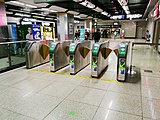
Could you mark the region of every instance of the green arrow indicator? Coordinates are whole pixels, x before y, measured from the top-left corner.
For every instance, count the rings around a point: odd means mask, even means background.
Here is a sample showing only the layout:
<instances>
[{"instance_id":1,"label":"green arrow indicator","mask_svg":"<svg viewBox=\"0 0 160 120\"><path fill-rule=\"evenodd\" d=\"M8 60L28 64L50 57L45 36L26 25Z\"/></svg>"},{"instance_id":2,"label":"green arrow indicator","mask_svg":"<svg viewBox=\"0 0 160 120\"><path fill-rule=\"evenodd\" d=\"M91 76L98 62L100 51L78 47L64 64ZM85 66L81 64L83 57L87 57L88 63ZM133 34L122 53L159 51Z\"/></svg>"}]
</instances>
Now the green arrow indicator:
<instances>
[{"instance_id":1,"label":"green arrow indicator","mask_svg":"<svg viewBox=\"0 0 160 120\"><path fill-rule=\"evenodd\" d=\"M76 115L76 112L72 111L68 113L70 114L69 115L73 116Z\"/></svg>"}]
</instances>

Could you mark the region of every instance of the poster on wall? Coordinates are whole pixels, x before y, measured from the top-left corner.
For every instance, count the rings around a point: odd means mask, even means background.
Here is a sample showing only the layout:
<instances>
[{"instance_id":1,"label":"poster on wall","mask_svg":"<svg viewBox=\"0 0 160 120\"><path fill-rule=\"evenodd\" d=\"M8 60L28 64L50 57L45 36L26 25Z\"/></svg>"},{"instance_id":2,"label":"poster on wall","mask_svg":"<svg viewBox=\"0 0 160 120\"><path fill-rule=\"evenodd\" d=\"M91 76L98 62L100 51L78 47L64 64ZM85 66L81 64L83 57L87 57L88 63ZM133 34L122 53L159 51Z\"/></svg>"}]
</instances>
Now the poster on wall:
<instances>
[{"instance_id":1,"label":"poster on wall","mask_svg":"<svg viewBox=\"0 0 160 120\"><path fill-rule=\"evenodd\" d=\"M73 23L69 23L69 29L73 28Z\"/></svg>"},{"instance_id":2,"label":"poster on wall","mask_svg":"<svg viewBox=\"0 0 160 120\"><path fill-rule=\"evenodd\" d=\"M49 40L53 39L53 28L48 26L44 26L43 29L43 39L45 40Z\"/></svg>"},{"instance_id":3,"label":"poster on wall","mask_svg":"<svg viewBox=\"0 0 160 120\"><path fill-rule=\"evenodd\" d=\"M18 30L18 38L22 40L27 40L25 39L29 40L33 40L32 27L32 25L19 25L21 26L17 26Z\"/></svg>"},{"instance_id":4,"label":"poster on wall","mask_svg":"<svg viewBox=\"0 0 160 120\"><path fill-rule=\"evenodd\" d=\"M73 23L69 23L68 26L69 24L69 34L72 35L73 33Z\"/></svg>"},{"instance_id":5,"label":"poster on wall","mask_svg":"<svg viewBox=\"0 0 160 120\"><path fill-rule=\"evenodd\" d=\"M36 40L41 40L41 34L40 25L36 24L33 24L32 27L33 39Z\"/></svg>"},{"instance_id":6,"label":"poster on wall","mask_svg":"<svg viewBox=\"0 0 160 120\"><path fill-rule=\"evenodd\" d=\"M69 29L69 34L72 35L73 33L73 29Z\"/></svg>"},{"instance_id":7,"label":"poster on wall","mask_svg":"<svg viewBox=\"0 0 160 120\"><path fill-rule=\"evenodd\" d=\"M10 36L13 40L14 41L18 38L17 35L17 28L16 24L12 24L11 27L11 36Z\"/></svg>"},{"instance_id":8,"label":"poster on wall","mask_svg":"<svg viewBox=\"0 0 160 120\"><path fill-rule=\"evenodd\" d=\"M80 39L82 42L85 38L85 34L84 29L80 29Z\"/></svg>"}]
</instances>

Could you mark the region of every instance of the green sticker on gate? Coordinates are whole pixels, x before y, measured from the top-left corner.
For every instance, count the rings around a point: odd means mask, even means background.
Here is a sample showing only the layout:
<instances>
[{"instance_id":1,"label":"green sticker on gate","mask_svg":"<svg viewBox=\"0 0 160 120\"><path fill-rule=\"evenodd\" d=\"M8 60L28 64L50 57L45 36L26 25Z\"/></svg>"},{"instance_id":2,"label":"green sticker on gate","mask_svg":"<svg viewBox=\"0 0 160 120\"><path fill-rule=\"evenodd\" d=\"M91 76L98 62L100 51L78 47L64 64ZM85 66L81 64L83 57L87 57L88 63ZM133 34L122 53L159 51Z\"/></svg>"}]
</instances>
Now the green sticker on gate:
<instances>
[{"instance_id":1,"label":"green sticker on gate","mask_svg":"<svg viewBox=\"0 0 160 120\"><path fill-rule=\"evenodd\" d=\"M54 59L52 58L50 58L50 62L54 61Z\"/></svg>"},{"instance_id":2,"label":"green sticker on gate","mask_svg":"<svg viewBox=\"0 0 160 120\"><path fill-rule=\"evenodd\" d=\"M121 64L120 65L120 69L124 69L125 67L125 63Z\"/></svg>"},{"instance_id":3,"label":"green sticker on gate","mask_svg":"<svg viewBox=\"0 0 160 120\"><path fill-rule=\"evenodd\" d=\"M96 58L92 58L92 64L93 66L97 66L97 59Z\"/></svg>"},{"instance_id":4,"label":"green sticker on gate","mask_svg":"<svg viewBox=\"0 0 160 120\"><path fill-rule=\"evenodd\" d=\"M70 63L74 63L74 56L70 56Z\"/></svg>"}]
</instances>

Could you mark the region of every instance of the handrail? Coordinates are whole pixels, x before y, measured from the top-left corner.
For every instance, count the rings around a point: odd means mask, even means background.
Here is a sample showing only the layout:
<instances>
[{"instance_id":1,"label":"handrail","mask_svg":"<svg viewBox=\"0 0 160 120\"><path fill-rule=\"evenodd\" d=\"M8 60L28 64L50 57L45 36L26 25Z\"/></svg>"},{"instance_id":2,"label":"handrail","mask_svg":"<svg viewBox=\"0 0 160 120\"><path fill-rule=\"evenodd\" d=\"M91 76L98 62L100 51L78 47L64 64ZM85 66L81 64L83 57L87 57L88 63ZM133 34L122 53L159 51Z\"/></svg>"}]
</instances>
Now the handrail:
<instances>
[{"instance_id":1,"label":"handrail","mask_svg":"<svg viewBox=\"0 0 160 120\"><path fill-rule=\"evenodd\" d=\"M18 43L24 43L28 41L16 41L14 42L0 42L0 45L5 45Z\"/></svg>"}]
</instances>

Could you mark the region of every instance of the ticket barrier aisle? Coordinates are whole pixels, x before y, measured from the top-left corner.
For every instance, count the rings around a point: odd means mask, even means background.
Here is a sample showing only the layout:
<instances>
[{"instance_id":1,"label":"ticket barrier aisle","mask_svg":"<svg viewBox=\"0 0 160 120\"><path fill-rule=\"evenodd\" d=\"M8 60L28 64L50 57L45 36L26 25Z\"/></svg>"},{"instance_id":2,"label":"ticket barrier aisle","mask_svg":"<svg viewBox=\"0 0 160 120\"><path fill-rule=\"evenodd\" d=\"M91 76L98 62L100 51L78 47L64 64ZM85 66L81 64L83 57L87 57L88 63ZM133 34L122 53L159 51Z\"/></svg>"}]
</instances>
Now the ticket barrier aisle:
<instances>
[{"instance_id":1,"label":"ticket barrier aisle","mask_svg":"<svg viewBox=\"0 0 160 120\"><path fill-rule=\"evenodd\" d=\"M40 65L44 63L49 62L49 43L50 41L27 41L25 48L26 56L26 68L29 69L36 66Z\"/></svg>"},{"instance_id":2,"label":"ticket barrier aisle","mask_svg":"<svg viewBox=\"0 0 160 120\"><path fill-rule=\"evenodd\" d=\"M90 56L91 42L89 41L81 41L83 42L75 43L71 43L70 46L69 50L70 54L70 74L75 74L84 68L88 65L90 64Z\"/></svg>"},{"instance_id":3,"label":"ticket barrier aisle","mask_svg":"<svg viewBox=\"0 0 160 120\"><path fill-rule=\"evenodd\" d=\"M91 76L94 77L99 77L100 74L107 68L108 64L108 58L109 54L113 51L110 49L109 48L109 41L105 41L107 42L97 43L96 42L93 46L92 51L92 61L91 72Z\"/></svg>"},{"instance_id":4,"label":"ticket barrier aisle","mask_svg":"<svg viewBox=\"0 0 160 120\"><path fill-rule=\"evenodd\" d=\"M116 52L118 57L117 62L117 80L120 81L125 81L126 80L127 72L128 74L129 64L129 50L130 52L129 46L129 42L124 42L120 43L120 44L118 48L118 51Z\"/></svg>"},{"instance_id":5,"label":"ticket barrier aisle","mask_svg":"<svg viewBox=\"0 0 160 120\"><path fill-rule=\"evenodd\" d=\"M61 43L60 42L54 43L56 42L52 42L50 46L50 71L53 72L54 72L68 65L69 65L69 46L71 42L72 41L65 41Z\"/></svg>"}]
</instances>

